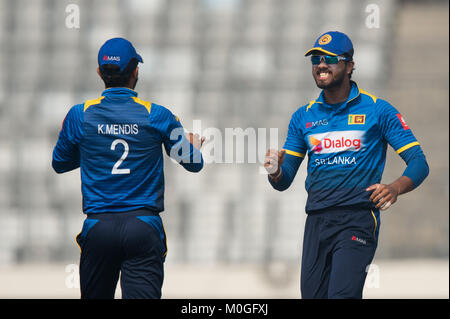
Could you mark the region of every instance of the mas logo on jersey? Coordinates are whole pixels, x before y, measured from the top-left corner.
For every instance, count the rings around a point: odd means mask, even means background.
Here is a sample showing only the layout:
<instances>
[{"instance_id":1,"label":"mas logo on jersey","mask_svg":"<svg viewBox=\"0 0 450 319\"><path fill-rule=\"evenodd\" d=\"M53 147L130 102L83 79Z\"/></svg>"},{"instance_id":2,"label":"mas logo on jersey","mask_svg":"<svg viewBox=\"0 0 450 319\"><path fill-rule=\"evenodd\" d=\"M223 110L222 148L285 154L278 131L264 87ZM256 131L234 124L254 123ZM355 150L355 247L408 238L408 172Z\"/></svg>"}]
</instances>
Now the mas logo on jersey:
<instances>
[{"instance_id":1,"label":"mas logo on jersey","mask_svg":"<svg viewBox=\"0 0 450 319\"><path fill-rule=\"evenodd\" d=\"M332 132L317 134L312 134L309 136L310 148L312 152L321 153L321 154L330 153L334 153L346 151L358 151L363 147L362 138L363 140L364 131L336 131Z\"/></svg>"},{"instance_id":2,"label":"mas logo on jersey","mask_svg":"<svg viewBox=\"0 0 450 319\"><path fill-rule=\"evenodd\" d=\"M320 120L312 122L307 122L306 124L306 128L312 128L318 126L324 126L328 125L328 120L326 119L322 119L324 120Z\"/></svg>"},{"instance_id":3,"label":"mas logo on jersey","mask_svg":"<svg viewBox=\"0 0 450 319\"><path fill-rule=\"evenodd\" d=\"M368 244L367 243L366 240L360 238L356 236L352 236L351 239L352 241L356 241L364 245Z\"/></svg>"},{"instance_id":4,"label":"mas logo on jersey","mask_svg":"<svg viewBox=\"0 0 450 319\"><path fill-rule=\"evenodd\" d=\"M405 130L406 130L410 129L408 125L406 123L404 119L400 113L399 113L397 114L396 114L402 125L404 129Z\"/></svg>"},{"instance_id":5,"label":"mas logo on jersey","mask_svg":"<svg viewBox=\"0 0 450 319\"><path fill-rule=\"evenodd\" d=\"M118 61L116 62L120 61L120 56L110 56L104 55L103 57L103 61Z\"/></svg>"},{"instance_id":6,"label":"mas logo on jersey","mask_svg":"<svg viewBox=\"0 0 450 319\"><path fill-rule=\"evenodd\" d=\"M348 119L348 123L349 125L360 124L365 124L365 114L349 114Z\"/></svg>"}]
</instances>

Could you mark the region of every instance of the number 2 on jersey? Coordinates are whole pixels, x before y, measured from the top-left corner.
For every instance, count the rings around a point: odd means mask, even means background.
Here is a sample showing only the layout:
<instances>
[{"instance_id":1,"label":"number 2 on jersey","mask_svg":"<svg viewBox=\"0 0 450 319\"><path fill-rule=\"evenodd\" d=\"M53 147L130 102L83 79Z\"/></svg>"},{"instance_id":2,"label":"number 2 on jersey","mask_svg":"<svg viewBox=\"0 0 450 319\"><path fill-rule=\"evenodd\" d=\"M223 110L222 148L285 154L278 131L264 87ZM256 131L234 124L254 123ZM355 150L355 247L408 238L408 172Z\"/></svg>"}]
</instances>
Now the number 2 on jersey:
<instances>
[{"instance_id":1,"label":"number 2 on jersey","mask_svg":"<svg viewBox=\"0 0 450 319\"><path fill-rule=\"evenodd\" d=\"M115 149L117 144L122 144L124 147L124 151L121 157L114 165L112 169L111 174L130 174L130 169L124 168L118 168L126 158L128 156L129 150L129 146L127 142L125 140L121 139L117 139L112 142L111 146L111 150L114 151Z\"/></svg>"}]
</instances>

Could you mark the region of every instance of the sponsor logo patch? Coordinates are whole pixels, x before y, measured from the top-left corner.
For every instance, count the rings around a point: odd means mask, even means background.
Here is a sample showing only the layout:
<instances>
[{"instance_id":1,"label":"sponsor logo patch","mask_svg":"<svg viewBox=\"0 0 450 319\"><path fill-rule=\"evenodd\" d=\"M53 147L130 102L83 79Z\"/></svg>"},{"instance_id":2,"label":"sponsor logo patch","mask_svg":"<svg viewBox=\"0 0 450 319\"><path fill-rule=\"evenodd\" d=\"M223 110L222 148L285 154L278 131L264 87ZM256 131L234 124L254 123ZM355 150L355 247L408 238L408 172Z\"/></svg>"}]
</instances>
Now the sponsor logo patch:
<instances>
[{"instance_id":1,"label":"sponsor logo patch","mask_svg":"<svg viewBox=\"0 0 450 319\"><path fill-rule=\"evenodd\" d=\"M364 131L336 131L332 132L317 134L312 134L309 136L310 148L312 152L314 152L323 154L328 153L334 153L346 151L359 151L363 146L363 142L362 142Z\"/></svg>"},{"instance_id":2,"label":"sponsor logo patch","mask_svg":"<svg viewBox=\"0 0 450 319\"><path fill-rule=\"evenodd\" d=\"M351 240L354 241L356 241L361 243L365 245L367 244L366 240L360 238L356 236L352 236Z\"/></svg>"},{"instance_id":3,"label":"sponsor logo patch","mask_svg":"<svg viewBox=\"0 0 450 319\"><path fill-rule=\"evenodd\" d=\"M406 130L410 129L408 125L406 123L404 119L400 113L399 113L397 114L396 114L402 125L404 129L405 130Z\"/></svg>"},{"instance_id":4,"label":"sponsor logo patch","mask_svg":"<svg viewBox=\"0 0 450 319\"><path fill-rule=\"evenodd\" d=\"M110 56L104 55L103 60L104 61L118 61L116 62L120 61L120 56Z\"/></svg>"},{"instance_id":5,"label":"sponsor logo patch","mask_svg":"<svg viewBox=\"0 0 450 319\"><path fill-rule=\"evenodd\" d=\"M322 119L324 120L320 120L312 122L307 122L306 124L306 128L312 128L318 126L324 126L328 125L328 120L326 119Z\"/></svg>"}]
</instances>

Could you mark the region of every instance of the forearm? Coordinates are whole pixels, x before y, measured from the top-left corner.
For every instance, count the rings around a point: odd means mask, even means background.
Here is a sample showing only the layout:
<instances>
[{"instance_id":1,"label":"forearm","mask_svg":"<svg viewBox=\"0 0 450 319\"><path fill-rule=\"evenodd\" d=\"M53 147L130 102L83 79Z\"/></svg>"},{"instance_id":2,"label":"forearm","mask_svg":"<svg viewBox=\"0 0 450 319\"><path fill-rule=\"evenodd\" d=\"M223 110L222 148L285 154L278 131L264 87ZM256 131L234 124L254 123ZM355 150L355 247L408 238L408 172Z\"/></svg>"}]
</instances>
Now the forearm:
<instances>
[{"instance_id":1,"label":"forearm","mask_svg":"<svg viewBox=\"0 0 450 319\"><path fill-rule=\"evenodd\" d=\"M406 162L407 166L401 177L400 177L392 183L390 185L397 191L399 195L410 192L419 186L425 179L429 173L429 168L425 156L419 146L409 152L408 151L400 155Z\"/></svg>"},{"instance_id":2,"label":"forearm","mask_svg":"<svg viewBox=\"0 0 450 319\"><path fill-rule=\"evenodd\" d=\"M412 190L419 186L425 179L429 173L429 167L425 157L422 152L417 155L407 162L407 166L402 176L408 178L412 183Z\"/></svg>"},{"instance_id":3,"label":"forearm","mask_svg":"<svg viewBox=\"0 0 450 319\"><path fill-rule=\"evenodd\" d=\"M404 194L409 192L413 190L414 188L414 184L410 177L404 176L402 176L390 184L388 185L393 188L397 191L398 196L399 195Z\"/></svg>"},{"instance_id":4,"label":"forearm","mask_svg":"<svg viewBox=\"0 0 450 319\"><path fill-rule=\"evenodd\" d=\"M52 161L52 166L55 172L59 174L63 173L76 169L80 167L80 163L78 162L68 162L58 161L54 159Z\"/></svg>"},{"instance_id":5,"label":"forearm","mask_svg":"<svg viewBox=\"0 0 450 319\"><path fill-rule=\"evenodd\" d=\"M191 172L198 172L203 168L204 164L204 162L201 153L197 150L193 152L194 153L190 156L190 160L186 162L187 161L181 161L180 164L187 170Z\"/></svg>"},{"instance_id":6,"label":"forearm","mask_svg":"<svg viewBox=\"0 0 450 319\"><path fill-rule=\"evenodd\" d=\"M175 160L180 164L187 170L191 172L199 172L203 167L204 161L201 153L199 149L195 148L184 136L178 143L173 146L168 155Z\"/></svg>"},{"instance_id":7,"label":"forearm","mask_svg":"<svg viewBox=\"0 0 450 319\"><path fill-rule=\"evenodd\" d=\"M78 149L75 146L69 147L60 141L59 140L54 149L52 157L52 166L55 172L59 174L67 172L75 169L80 167L80 157Z\"/></svg>"},{"instance_id":8,"label":"forearm","mask_svg":"<svg viewBox=\"0 0 450 319\"><path fill-rule=\"evenodd\" d=\"M287 189L291 184L294 178L303 159L303 158L290 155L286 155L285 161L280 168L281 169L273 174L268 175L268 179L273 188L279 191L283 191Z\"/></svg>"}]
</instances>

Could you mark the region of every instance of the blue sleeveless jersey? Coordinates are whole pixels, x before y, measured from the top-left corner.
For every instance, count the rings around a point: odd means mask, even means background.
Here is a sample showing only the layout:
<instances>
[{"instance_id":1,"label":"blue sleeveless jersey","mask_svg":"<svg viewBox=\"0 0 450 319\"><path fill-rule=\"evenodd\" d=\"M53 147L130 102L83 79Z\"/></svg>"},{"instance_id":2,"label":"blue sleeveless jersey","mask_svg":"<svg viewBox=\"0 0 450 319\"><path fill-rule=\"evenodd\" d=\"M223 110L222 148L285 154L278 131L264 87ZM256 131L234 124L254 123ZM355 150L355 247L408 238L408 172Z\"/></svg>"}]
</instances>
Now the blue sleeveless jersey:
<instances>
[{"instance_id":1,"label":"blue sleeveless jersey","mask_svg":"<svg viewBox=\"0 0 450 319\"><path fill-rule=\"evenodd\" d=\"M200 151L194 148L185 137L183 128L178 118L165 107L139 99L135 91L125 88L111 88L104 91L101 97L72 107L65 118L58 140L53 152L53 167L59 174L80 167L83 202L83 211L87 213L120 212L142 209L150 209L157 212L164 211L163 146L168 155L172 155L189 171L198 172L203 166L203 160Z\"/></svg>"}]
</instances>

